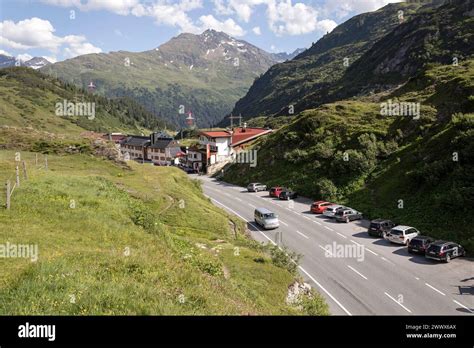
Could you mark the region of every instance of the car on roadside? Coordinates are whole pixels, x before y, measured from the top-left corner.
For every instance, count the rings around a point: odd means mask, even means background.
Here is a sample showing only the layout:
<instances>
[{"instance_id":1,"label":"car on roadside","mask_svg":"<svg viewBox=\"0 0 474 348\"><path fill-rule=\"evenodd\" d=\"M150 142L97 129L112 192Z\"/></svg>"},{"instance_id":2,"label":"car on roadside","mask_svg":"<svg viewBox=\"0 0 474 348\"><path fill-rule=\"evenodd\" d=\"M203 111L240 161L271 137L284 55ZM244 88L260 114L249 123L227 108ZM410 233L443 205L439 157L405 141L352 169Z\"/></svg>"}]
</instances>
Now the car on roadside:
<instances>
[{"instance_id":1,"label":"car on roadside","mask_svg":"<svg viewBox=\"0 0 474 348\"><path fill-rule=\"evenodd\" d=\"M332 205L334 204L329 202L323 201L316 201L311 205L310 210L311 212L317 214L321 214L326 210L328 206Z\"/></svg>"},{"instance_id":2,"label":"car on roadside","mask_svg":"<svg viewBox=\"0 0 474 348\"><path fill-rule=\"evenodd\" d=\"M355 210L351 208L344 208L336 211L335 216L336 221L339 222L344 222L349 223L350 221L363 219L362 218L362 213Z\"/></svg>"},{"instance_id":3,"label":"car on roadside","mask_svg":"<svg viewBox=\"0 0 474 348\"><path fill-rule=\"evenodd\" d=\"M270 188L269 193L270 197L279 198L280 193L285 190L286 190L286 188L278 186L275 186Z\"/></svg>"},{"instance_id":4,"label":"car on roadside","mask_svg":"<svg viewBox=\"0 0 474 348\"><path fill-rule=\"evenodd\" d=\"M297 192L287 189L285 190L284 190L280 193L279 198L281 200L288 200L297 198L298 196Z\"/></svg>"},{"instance_id":5,"label":"car on roadside","mask_svg":"<svg viewBox=\"0 0 474 348\"><path fill-rule=\"evenodd\" d=\"M456 243L439 240L430 244L427 249L425 253L425 257L431 259L447 262L454 258L466 255L466 250L460 245Z\"/></svg>"},{"instance_id":6,"label":"car on roadside","mask_svg":"<svg viewBox=\"0 0 474 348\"><path fill-rule=\"evenodd\" d=\"M399 225L394 227L386 234L384 238L393 243L407 245L410 241L412 239L420 234L418 230L410 226Z\"/></svg>"},{"instance_id":7,"label":"car on roadside","mask_svg":"<svg viewBox=\"0 0 474 348\"><path fill-rule=\"evenodd\" d=\"M416 253L425 254L426 250L429 246L429 245L435 241L433 237L419 235L413 238L412 238L408 244L408 253Z\"/></svg>"},{"instance_id":8,"label":"car on roadside","mask_svg":"<svg viewBox=\"0 0 474 348\"><path fill-rule=\"evenodd\" d=\"M367 231L370 236L377 237L383 237L386 233L390 232L391 229L396 226L396 224L390 220L384 219L374 219L376 220L372 220Z\"/></svg>"},{"instance_id":9,"label":"car on roadside","mask_svg":"<svg viewBox=\"0 0 474 348\"><path fill-rule=\"evenodd\" d=\"M341 205L334 204L329 206L324 210L323 215L326 217L333 218L335 217L335 213L340 209L347 208Z\"/></svg>"},{"instance_id":10,"label":"car on roadside","mask_svg":"<svg viewBox=\"0 0 474 348\"><path fill-rule=\"evenodd\" d=\"M277 214L265 208L256 208L254 212L254 219L255 223L259 225L265 229L274 229L279 227L279 223L278 216Z\"/></svg>"},{"instance_id":11,"label":"car on roadside","mask_svg":"<svg viewBox=\"0 0 474 348\"><path fill-rule=\"evenodd\" d=\"M267 190L267 186L263 184L259 183L250 183L247 187L248 192L254 192L265 191Z\"/></svg>"}]
</instances>

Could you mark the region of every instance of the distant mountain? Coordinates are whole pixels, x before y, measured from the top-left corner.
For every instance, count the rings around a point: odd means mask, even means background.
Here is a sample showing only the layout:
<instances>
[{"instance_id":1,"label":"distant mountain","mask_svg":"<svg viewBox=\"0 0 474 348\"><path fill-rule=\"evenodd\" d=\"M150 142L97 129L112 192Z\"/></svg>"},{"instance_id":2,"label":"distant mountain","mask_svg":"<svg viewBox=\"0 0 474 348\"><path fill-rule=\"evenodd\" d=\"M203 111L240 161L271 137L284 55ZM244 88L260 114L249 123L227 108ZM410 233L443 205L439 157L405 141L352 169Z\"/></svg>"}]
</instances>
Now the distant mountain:
<instances>
[{"instance_id":1,"label":"distant mountain","mask_svg":"<svg viewBox=\"0 0 474 348\"><path fill-rule=\"evenodd\" d=\"M284 52L276 53L272 54L273 57L275 61L279 63L284 62L288 60L290 60L294 58L306 50L305 48L299 48L297 49L291 53Z\"/></svg>"},{"instance_id":2,"label":"distant mountain","mask_svg":"<svg viewBox=\"0 0 474 348\"><path fill-rule=\"evenodd\" d=\"M35 57L27 61L21 61L14 57L1 54L0 55L0 68L3 68L17 66L23 66L30 67L36 70L37 69L44 67L51 64L48 60L42 57Z\"/></svg>"},{"instance_id":3,"label":"distant mountain","mask_svg":"<svg viewBox=\"0 0 474 348\"><path fill-rule=\"evenodd\" d=\"M235 39L224 33L213 30L207 30L199 35L183 33L155 49L138 53L122 51L116 52L85 55L43 67L42 71L84 88L92 81L96 87L96 92L109 97L128 96L133 98L154 114L164 118L176 125L185 125L186 113L191 110L198 126L205 127L215 124L231 111L236 101L244 95L254 80L276 62L272 55L244 41Z\"/></svg>"}]
</instances>

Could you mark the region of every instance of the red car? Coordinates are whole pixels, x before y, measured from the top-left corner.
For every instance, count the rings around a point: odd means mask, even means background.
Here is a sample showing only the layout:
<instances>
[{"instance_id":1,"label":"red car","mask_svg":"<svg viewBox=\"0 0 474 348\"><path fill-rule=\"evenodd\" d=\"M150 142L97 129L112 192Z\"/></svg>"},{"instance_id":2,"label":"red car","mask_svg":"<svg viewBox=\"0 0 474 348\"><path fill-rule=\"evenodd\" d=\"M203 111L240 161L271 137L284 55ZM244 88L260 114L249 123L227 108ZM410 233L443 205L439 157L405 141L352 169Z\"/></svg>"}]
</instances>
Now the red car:
<instances>
[{"instance_id":1,"label":"red car","mask_svg":"<svg viewBox=\"0 0 474 348\"><path fill-rule=\"evenodd\" d=\"M317 201L312 204L310 209L312 213L318 214L322 214L327 208L329 206L333 204L333 203L328 202L324 201Z\"/></svg>"},{"instance_id":2,"label":"red car","mask_svg":"<svg viewBox=\"0 0 474 348\"><path fill-rule=\"evenodd\" d=\"M280 198L279 197L282 191L286 190L284 189L286 188L282 187L276 186L278 187L272 187L269 192L270 197Z\"/></svg>"}]
</instances>

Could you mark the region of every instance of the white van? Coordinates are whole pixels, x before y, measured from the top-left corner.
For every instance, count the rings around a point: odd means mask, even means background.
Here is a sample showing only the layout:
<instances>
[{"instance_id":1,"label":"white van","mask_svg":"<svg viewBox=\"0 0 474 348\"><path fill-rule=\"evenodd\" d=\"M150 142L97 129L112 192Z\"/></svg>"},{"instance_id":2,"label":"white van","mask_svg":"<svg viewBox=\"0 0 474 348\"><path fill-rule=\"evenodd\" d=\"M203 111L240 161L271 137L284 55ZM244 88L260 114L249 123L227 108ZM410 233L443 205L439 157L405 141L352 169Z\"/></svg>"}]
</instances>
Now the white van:
<instances>
[{"instance_id":1,"label":"white van","mask_svg":"<svg viewBox=\"0 0 474 348\"><path fill-rule=\"evenodd\" d=\"M274 229L279 227L279 224L278 215L265 208L256 208L254 214L254 218L256 223L261 226L265 229Z\"/></svg>"}]
</instances>

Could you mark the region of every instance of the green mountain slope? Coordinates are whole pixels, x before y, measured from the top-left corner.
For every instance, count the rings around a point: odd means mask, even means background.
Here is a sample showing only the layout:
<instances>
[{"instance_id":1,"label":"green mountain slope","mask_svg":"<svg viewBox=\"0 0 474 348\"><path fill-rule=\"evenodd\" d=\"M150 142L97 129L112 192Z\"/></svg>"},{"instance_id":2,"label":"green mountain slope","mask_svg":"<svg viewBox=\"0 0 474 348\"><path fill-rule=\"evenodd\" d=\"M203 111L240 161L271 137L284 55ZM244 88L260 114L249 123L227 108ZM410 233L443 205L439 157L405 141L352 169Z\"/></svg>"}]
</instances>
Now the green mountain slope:
<instances>
[{"instance_id":1,"label":"green mountain slope","mask_svg":"<svg viewBox=\"0 0 474 348\"><path fill-rule=\"evenodd\" d=\"M84 130L103 131L119 131L135 133L148 129L162 128L167 124L151 114L135 102L127 98L119 98L112 100L99 96L91 94L34 70L27 68L6 68L0 70L0 126L28 127L53 133L78 134ZM95 103L95 112L94 117L88 116L56 116L56 103L64 104L64 100L75 103Z\"/></svg>"},{"instance_id":2,"label":"green mountain slope","mask_svg":"<svg viewBox=\"0 0 474 348\"><path fill-rule=\"evenodd\" d=\"M185 111L192 110L198 127L207 127L220 121L232 108L236 101L246 93L253 80L275 63L274 58L268 53L244 41L237 40L224 33L208 30L200 35L182 34L153 50L138 53L121 51L104 54L91 54L77 57L45 67L43 71L85 88L92 80L97 87L97 92L109 97L128 96L139 102L150 111L176 125L185 125L186 114L180 112L180 105L184 106Z\"/></svg>"},{"instance_id":3,"label":"green mountain slope","mask_svg":"<svg viewBox=\"0 0 474 348\"><path fill-rule=\"evenodd\" d=\"M325 199L347 204L363 212L367 218L390 218L401 223L418 227L423 233L440 238L453 239L464 244L472 254L474 247L474 237L471 224L470 212L474 198L474 59L458 65L433 65L390 94L381 94L357 100L340 101L304 111L294 121L255 145L258 150L258 164L256 169L237 163L226 170L224 180L245 185L249 182L262 182L268 185L286 185L298 191L303 195L317 199ZM406 116L381 116L382 102L388 102L389 98L393 102L420 102L420 119ZM398 208L401 199L404 208Z\"/></svg>"},{"instance_id":4,"label":"green mountain slope","mask_svg":"<svg viewBox=\"0 0 474 348\"><path fill-rule=\"evenodd\" d=\"M249 117L265 115L287 115L291 112L290 104L295 113L327 103L343 99L368 95L393 88L407 81L410 77L426 67L430 63L449 64L456 58L461 62L473 55L474 41L472 33L474 31L473 2L466 0L454 0L445 3L435 2L421 6L421 2L390 4L377 11L360 15L352 18L321 39L309 49L291 61L276 65L254 83L247 95L236 103L233 113ZM401 22L399 15L404 14Z\"/></svg>"}]
</instances>

